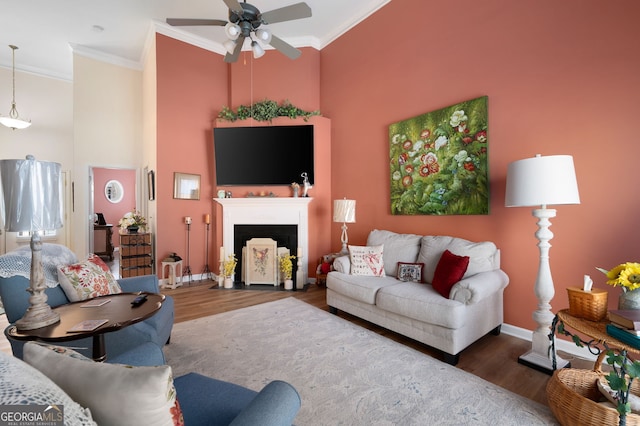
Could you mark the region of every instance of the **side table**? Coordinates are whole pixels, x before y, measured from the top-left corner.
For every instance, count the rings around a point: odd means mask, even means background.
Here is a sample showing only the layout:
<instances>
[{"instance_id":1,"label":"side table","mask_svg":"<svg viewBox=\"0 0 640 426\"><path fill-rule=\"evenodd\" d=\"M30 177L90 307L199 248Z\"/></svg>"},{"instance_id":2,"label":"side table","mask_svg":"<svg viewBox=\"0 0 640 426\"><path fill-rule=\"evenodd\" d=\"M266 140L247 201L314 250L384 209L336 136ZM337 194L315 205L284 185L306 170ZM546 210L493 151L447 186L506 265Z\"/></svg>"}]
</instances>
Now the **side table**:
<instances>
[{"instance_id":1,"label":"side table","mask_svg":"<svg viewBox=\"0 0 640 426\"><path fill-rule=\"evenodd\" d=\"M162 283L161 287L165 288L174 289L183 285L183 260L177 261L162 261ZM168 275L169 276L165 277L165 270L168 270ZM180 272L178 275L178 266Z\"/></svg>"},{"instance_id":2,"label":"side table","mask_svg":"<svg viewBox=\"0 0 640 426\"><path fill-rule=\"evenodd\" d=\"M99 297L91 300L109 299L109 302L100 306L88 307L83 307L89 300L82 301L61 305L52 309L60 315L60 321L54 324L39 329L19 331L16 326L10 326L5 331L6 338L26 341L62 342L76 340L92 336L92 358L96 361L103 362L107 357L104 339L104 333L116 331L151 317L160 309L165 298L163 294L147 293L147 301L138 307L132 307L131 302L141 293L120 293ZM68 332L73 327L84 320L108 319L105 324L93 330L78 332Z\"/></svg>"},{"instance_id":3,"label":"side table","mask_svg":"<svg viewBox=\"0 0 640 426\"><path fill-rule=\"evenodd\" d=\"M551 333L554 334L558 328L560 323L571 328L576 331L592 338L592 340L587 342L581 340L592 354L598 356L594 366L597 369L602 362L607 350L611 349L623 351L627 354L633 354L640 357L640 350L628 345L612 336L606 332L606 326L611 322L607 319L600 321L592 321L576 317L570 314L568 308L558 312L552 324ZM556 370L555 360L554 356L553 363L553 369ZM605 347L603 351L599 346Z\"/></svg>"}]
</instances>

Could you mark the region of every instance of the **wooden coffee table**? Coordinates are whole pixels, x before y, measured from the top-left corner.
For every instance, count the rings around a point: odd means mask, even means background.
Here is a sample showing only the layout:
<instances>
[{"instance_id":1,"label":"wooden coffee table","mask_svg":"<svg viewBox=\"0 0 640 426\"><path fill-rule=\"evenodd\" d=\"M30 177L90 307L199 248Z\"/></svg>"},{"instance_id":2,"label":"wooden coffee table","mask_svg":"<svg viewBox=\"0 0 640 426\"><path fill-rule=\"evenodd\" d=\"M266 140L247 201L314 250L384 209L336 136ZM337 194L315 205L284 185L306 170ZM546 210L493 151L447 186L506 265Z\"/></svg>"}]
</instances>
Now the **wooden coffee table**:
<instances>
[{"instance_id":1,"label":"wooden coffee table","mask_svg":"<svg viewBox=\"0 0 640 426\"><path fill-rule=\"evenodd\" d=\"M104 340L104 334L122 329L128 326L144 320L152 316L160 309L165 298L164 295L152 293L142 293L147 295L147 301L138 307L133 307L131 303L140 293L121 293L94 298L90 300L100 300L109 299L110 301L101 306L83 307L89 300L62 305L52 309L60 314L60 322L42 328L21 331L15 326L8 327L5 331L6 336L11 339L27 341L61 342L72 341L88 337L93 337L92 358L96 361L105 361L107 356ZM72 327L84 321L106 319L106 323L93 330L76 332L68 332Z\"/></svg>"}]
</instances>

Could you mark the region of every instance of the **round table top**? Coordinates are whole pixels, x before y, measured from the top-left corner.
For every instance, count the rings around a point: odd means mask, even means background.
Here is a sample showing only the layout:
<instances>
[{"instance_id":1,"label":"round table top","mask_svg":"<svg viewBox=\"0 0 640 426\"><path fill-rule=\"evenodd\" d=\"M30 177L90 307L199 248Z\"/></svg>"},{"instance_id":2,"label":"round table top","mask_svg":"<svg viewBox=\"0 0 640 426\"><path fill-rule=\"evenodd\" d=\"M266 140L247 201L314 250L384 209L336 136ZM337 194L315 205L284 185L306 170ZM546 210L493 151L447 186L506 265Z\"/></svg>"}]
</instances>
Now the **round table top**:
<instances>
[{"instance_id":1,"label":"round table top","mask_svg":"<svg viewBox=\"0 0 640 426\"><path fill-rule=\"evenodd\" d=\"M147 301L138 307L132 307L131 302L141 293L121 293L102 296L92 299L61 305L52 309L60 315L60 321L48 326L31 330L18 330L16 326L9 327L5 333L10 337L19 340L32 340L37 339L45 341L69 341L119 330L123 328L146 319L155 314L161 307L165 297L164 295L152 293L142 293L147 295ZM86 320L98 320L107 319L106 323L94 330L78 332L68 332L72 327ZM110 301L100 306L83 307L87 302L106 299Z\"/></svg>"},{"instance_id":2,"label":"round table top","mask_svg":"<svg viewBox=\"0 0 640 426\"><path fill-rule=\"evenodd\" d=\"M558 311L557 315L560 321L574 330L591 337L599 343L607 346L612 349L625 350L629 353L638 354L640 355L640 350L621 341L613 337L606 332L606 327L611 322L607 319L600 321L592 321L570 315L568 309Z\"/></svg>"}]
</instances>

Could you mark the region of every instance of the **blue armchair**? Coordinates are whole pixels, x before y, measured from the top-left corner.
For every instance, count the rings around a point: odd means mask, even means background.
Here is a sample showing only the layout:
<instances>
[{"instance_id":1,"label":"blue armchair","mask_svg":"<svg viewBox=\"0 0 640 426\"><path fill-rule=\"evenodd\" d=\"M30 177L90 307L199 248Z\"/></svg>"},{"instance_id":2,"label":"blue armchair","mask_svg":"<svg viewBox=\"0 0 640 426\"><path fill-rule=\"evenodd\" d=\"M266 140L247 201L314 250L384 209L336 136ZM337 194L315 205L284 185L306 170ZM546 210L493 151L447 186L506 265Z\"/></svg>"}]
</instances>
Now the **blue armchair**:
<instances>
[{"instance_id":1,"label":"blue armchair","mask_svg":"<svg viewBox=\"0 0 640 426\"><path fill-rule=\"evenodd\" d=\"M174 300L170 297L166 297L160 310L153 316L146 320L124 328L118 331L105 334L105 344L107 351L107 362L121 363L133 365L161 365L165 363L162 347L169 341L174 320ZM0 257L0 295L8 321L12 324L23 316L29 305L29 279L22 275L11 275L6 265L13 265L16 261L14 252L10 252ZM157 276L153 275L141 276L121 279L117 280L124 292L134 292L143 291L156 293L160 292ZM54 287L48 287L45 292L48 297L47 303L52 307L70 303L59 284ZM91 356L92 338L87 338L59 344L63 346L71 346L86 356ZM23 341L17 341L9 338L14 356L22 359ZM47 262L48 257L45 252L60 250L61 246L50 244L43 244L43 261ZM56 267L45 263L45 275L49 275L49 281Z\"/></svg>"}]
</instances>

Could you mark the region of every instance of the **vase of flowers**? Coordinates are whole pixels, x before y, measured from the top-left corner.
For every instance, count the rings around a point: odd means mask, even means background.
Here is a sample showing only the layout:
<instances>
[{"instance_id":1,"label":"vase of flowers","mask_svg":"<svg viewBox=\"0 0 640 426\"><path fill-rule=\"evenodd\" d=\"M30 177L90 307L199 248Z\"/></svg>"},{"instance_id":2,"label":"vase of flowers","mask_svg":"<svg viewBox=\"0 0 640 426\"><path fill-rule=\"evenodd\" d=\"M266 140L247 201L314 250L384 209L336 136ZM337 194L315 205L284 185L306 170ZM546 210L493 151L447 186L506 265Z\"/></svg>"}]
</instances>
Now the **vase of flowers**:
<instances>
[{"instance_id":1,"label":"vase of flowers","mask_svg":"<svg viewBox=\"0 0 640 426\"><path fill-rule=\"evenodd\" d=\"M125 214L120 220L118 226L122 230L126 229L130 233L137 233L140 229L144 232L147 223L146 219L138 210L134 209L132 211Z\"/></svg>"},{"instance_id":2,"label":"vase of flowers","mask_svg":"<svg viewBox=\"0 0 640 426\"><path fill-rule=\"evenodd\" d=\"M234 253L231 253L223 263L224 282L224 288L233 288L233 281L232 277L235 271L235 268L237 264L237 260Z\"/></svg>"},{"instance_id":3,"label":"vase of flowers","mask_svg":"<svg viewBox=\"0 0 640 426\"><path fill-rule=\"evenodd\" d=\"M622 310L635 310L640 309L640 263L626 262L615 267L607 271L601 268L596 268L607 276L608 279L607 284L617 287L622 287L622 292L619 298L618 308Z\"/></svg>"},{"instance_id":4,"label":"vase of flowers","mask_svg":"<svg viewBox=\"0 0 640 426\"><path fill-rule=\"evenodd\" d=\"M295 256L287 254L284 254L279 257L279 264L280 270L284 277L285 290L293 290L292 271L292 259L295 259Z\"/></svg>"}]
</instances>

